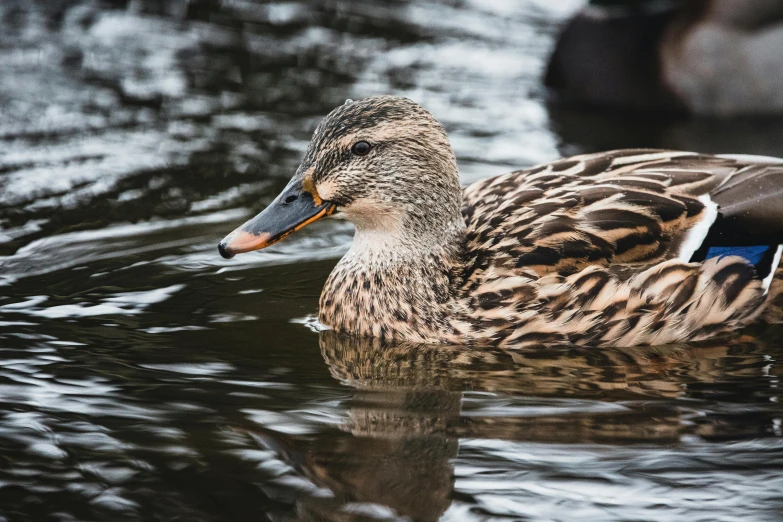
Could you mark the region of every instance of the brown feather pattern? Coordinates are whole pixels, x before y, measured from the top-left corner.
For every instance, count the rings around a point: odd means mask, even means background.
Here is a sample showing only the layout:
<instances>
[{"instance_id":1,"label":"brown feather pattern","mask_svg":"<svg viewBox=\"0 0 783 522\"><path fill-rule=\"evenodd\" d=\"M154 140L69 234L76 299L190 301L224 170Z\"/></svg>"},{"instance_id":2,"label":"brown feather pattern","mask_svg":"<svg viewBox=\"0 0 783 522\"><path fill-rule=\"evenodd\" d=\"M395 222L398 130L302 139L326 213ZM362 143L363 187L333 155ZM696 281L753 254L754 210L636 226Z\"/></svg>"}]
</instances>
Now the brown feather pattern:
<instances>
[{"instance_id":1,"label":"brown feather pattern","mask_svg":"<svg viewBox=\"0 0 783 522\"><path fill-rule=\"evenodd\" d=\"M623 150L571 158L477 182L465 190L463 208L473 269L462 290L468 295L471 322L464 334L470 338L508 347L536 341L535 333L558 334L577 344L616 345L657 344L700 339L741 326L757 316L766 298L760 281L744 257L725 257L692 264L676 259L687 232L704 216L705 206L698 198L755 168L735 160L675 151ZM494 300L489 312L475 304L475 295ZM763 167L777 172L780 181L783 166ZM524 286L526 298L515 298Z\"/></svg>"}]
</instances>

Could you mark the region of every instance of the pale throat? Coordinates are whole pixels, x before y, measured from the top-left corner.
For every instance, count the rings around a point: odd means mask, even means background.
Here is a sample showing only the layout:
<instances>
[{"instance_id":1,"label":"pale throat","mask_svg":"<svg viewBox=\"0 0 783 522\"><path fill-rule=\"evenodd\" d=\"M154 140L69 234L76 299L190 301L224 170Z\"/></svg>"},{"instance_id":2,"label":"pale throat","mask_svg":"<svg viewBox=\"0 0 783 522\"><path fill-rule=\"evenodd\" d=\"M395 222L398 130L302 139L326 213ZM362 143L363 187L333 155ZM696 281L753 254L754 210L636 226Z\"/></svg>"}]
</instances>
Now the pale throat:
<instances>
[{"instance_id":1,"label":"pale throat","mask_svg":"<svg viewBox=\"0 0 783 522\"><path fill-rule=\"evenodd\" d=\"M345 257L362 262L368 266L376 268L390 267L399 264L407 264L414 263L432 255L441 256L448 256L461 241L465 233L465 224L460 215L449 218L434 218L416 227L412 227L410 217L402 210L388 203L357 203L343 210L346 217L354 224L356 229L352 245Z\"/></svg>"}]
</instances>

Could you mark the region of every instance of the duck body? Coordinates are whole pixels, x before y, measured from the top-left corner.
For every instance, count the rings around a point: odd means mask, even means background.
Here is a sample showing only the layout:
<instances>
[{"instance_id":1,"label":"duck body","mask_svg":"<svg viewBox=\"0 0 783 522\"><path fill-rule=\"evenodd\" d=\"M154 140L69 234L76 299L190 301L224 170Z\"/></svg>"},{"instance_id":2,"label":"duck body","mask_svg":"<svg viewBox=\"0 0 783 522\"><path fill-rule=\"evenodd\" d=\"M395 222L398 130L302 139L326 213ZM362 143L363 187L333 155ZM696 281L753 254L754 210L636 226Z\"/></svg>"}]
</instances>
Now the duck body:
<instances>
[{"instance_id":1,"label":"duck body","mask_svg":"<svg viewBox=\"0 0 783 522\"><path fill-rule=\"evenodd\" d=\"M691 263L707 255L698 253L714 224L727 226L725 215L718 223L718 201L732 176L772 171L783 176L783 165L754 165L731 159L673 151L623 150L576 157L480 181L464 189L462 212L466 226L446 244L454 248L437 249L412 262L402 254L398 264L390 254L375 260L373 250L353 247L330 275L320 301L320 321L340 331L420 342L473 343L513 346L561 340L578 344L625 346L668 343L702 339L748 324L758 315L769 293L763 279L777 267L778 245L762 246L771 252L770 267L756 269L746 256L758 254L754 246L736 256L717 256ZM764 243L780 239L748 238L751 243Z\"/></svg>"},{"instance_id":2,"label":"duck body","mask_svg":"<svg viewBox=\"0 0 783 522\"><path fill-rule=\"evenodd\" d=\"M279 201L295 186L311 187L313 212L339 208L356 226L355 241L327 279L319 304L319 321L340 333L424 343L475 344L515 347L553 342L601 346L627 346L700 340L756 321L780 285L775 278L783 243L783 159L718 156L662 150L623 150L578 156L484 180L460 189L454 157L442 127L415 103L399 98L378 96L338 108L320 126L299 172L275 203L221 242L221 252L231 254L266 246L278 238L267 231L279 212L291 212ZM373 149L358 159L330 150L333 140L350 144L367 139ZM331 160L338 166L322 167Z\"/></svg>"}]
</instances>

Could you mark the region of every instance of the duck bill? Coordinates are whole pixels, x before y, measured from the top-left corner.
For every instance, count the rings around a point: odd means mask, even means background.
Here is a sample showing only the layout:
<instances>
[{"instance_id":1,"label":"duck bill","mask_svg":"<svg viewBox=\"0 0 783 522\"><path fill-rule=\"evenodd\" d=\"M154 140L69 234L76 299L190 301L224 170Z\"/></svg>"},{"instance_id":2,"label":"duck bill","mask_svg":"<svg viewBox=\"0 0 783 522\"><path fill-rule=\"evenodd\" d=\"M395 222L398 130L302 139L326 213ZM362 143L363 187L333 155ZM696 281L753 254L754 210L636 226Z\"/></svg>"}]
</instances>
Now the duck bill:
<instances>
[{"instance_id":1,"label":"duck bill","mask_svg":"<svg viewBox=\"0 0 783 522\"><path fill-rule=\"evenodd\" d=\"M237 254L265 248L283 239L290 234L319 219L332 213L336 207L333 203L321 201L318 196L305 189L301 180L293 179L283 191L265 210L236 229L223 239L219 244L218 249L222 257L229 259Z\"/></svg>"}]
</instances>

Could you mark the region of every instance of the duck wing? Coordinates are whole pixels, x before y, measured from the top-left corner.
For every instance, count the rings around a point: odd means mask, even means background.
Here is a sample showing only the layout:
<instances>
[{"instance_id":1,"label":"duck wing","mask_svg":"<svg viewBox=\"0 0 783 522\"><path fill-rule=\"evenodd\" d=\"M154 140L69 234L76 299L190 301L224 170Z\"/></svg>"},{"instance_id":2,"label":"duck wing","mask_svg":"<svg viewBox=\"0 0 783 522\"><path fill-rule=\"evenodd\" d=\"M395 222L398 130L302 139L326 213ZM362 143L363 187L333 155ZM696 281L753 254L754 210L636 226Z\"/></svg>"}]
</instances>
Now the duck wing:
<instances>
[{"instance_id":1,"label":"duck wing","mask_svg":"<svg viewBox=\"0 0 783 522\"><path fill-rule=\"evenodd\" d=\"M620 276L673 259L699 261L720 255L744 255L756 264L762 256L771 265L778 245L783 243L783 160L765 157L704 155L687 152L643 149L630 149L578 156L480 181L465 188L462 211L468 230L468 250L475 258L475 266L493 265L545 274L571 275L589 266L606 266ZM729 253L720 248L734 248Z\"/></svg>"}]
</instances>

